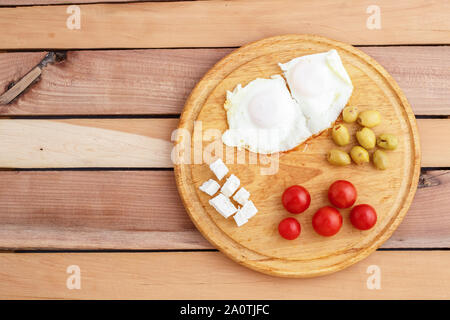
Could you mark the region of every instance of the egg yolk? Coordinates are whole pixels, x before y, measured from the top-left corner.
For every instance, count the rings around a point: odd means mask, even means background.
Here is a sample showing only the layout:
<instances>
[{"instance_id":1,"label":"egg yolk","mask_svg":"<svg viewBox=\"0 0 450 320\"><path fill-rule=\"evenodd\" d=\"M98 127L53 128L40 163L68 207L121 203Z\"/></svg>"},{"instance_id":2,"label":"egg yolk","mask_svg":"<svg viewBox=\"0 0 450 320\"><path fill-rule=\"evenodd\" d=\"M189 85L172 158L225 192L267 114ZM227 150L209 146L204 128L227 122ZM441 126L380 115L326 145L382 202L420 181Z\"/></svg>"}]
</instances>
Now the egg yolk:
<instances>
[{"instance_id":1,"label":"egg yolk","mask_svg":"<svg viewBox=\"0 0 450 320\"><path fill-rule=\"evenodd\" d=\"M269 91L257 94L251 99L248 105L248 109L250 117L252 121L256 125L261 128L271 128L275 126L279 123L280 119L279 105L279 99L276 99L276 95L275 95Z\"/></svg>"},{"instance_id":2,"label":"egg yolk","mask_svg":"<svg viewBox=\"0 0 450 320\"><path fill-rule=\"evenodd\" d=\"M307 62L309 61L299 61L294 67L290 76L290 81L293 85L295 91L301 95L307 97L319 96L321 92L326 91L328 87L328 72L327 67L320 64L312 63Z\"/></svg>"}]
</instances>

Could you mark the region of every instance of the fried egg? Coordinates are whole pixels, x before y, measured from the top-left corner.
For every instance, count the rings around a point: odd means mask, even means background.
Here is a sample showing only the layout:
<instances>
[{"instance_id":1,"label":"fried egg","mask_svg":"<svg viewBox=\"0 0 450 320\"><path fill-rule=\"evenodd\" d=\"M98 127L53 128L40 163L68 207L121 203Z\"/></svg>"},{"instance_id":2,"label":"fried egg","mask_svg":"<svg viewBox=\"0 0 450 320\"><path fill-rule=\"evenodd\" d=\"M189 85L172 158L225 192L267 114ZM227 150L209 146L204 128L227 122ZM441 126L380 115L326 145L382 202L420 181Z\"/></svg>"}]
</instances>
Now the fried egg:
<instances>
[{"instance_id":1,"label":"fried egg","mask_svg":"<svg viewBox=\"0 0 450 320\"><path fill-rule=\"evenodd\" d=\"M280 75L276 75L269 79L257 78L243 87L239 84L232 92L228 91L224 107L227 112L227 119L229 128L222 136L223 143L229 146L244 148L256 153L267 154L290 150L310 137L311 133L306 124L306 120L297 102L292 98L284 80Z\"/></svg>"},{"instance_id":2,"label":"fried egg","mask_svg":"<svg viewBox=\"0 0 450 320\"><path fill-rule=\"evenodd\" d=\"M331 50L327 52L298 57L286 63L279 65L284 74L286 81L279 75L275 75L268 79L255 79L243 87L239 84L232 92L227 91L227 98L224 107L227 113L227 119L229 128L222 136L223 143L229 146L244 148L256 153L269 154L291 150L309 138L332 126L347 103L353 91L353 85L336 50Z\"/></svg>"},{"instance_id":3,"label":"fried egg","mask_svg":"<svg viewBox=\"0 0 450 320\"><path fill-rule=\"evenodd\" d=\"M353 91L353 86L351 80L342 63L337 51L333 49L327 52L309 55L295 58L284 64L278 64L283 71L293 97L299 105L307 121L307 125L312 134L317 134L331 126L338 117L347 103Z\"/></svg>"}]
</instances>

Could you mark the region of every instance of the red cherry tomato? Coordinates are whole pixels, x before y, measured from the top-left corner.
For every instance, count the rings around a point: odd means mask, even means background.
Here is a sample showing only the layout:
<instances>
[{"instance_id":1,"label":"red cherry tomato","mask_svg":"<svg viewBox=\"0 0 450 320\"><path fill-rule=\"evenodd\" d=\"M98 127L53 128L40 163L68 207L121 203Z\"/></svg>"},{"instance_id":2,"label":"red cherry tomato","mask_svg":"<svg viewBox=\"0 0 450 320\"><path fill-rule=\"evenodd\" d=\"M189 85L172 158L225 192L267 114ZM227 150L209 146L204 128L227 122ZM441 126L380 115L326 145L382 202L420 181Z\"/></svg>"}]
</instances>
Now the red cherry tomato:
<instances>
[{"instance_id":1,"label":"red cherry tomato","mask_svg":"<svg viewBox=\"0 0 450 320\"><path fill-rule=\"evenodd\" d=\"M304 212L310 206L311 198L309 193L304 187L297 185L293 185L285 190L282 196L282 202L285 209L291 213L298 214Z\"/></svg>"},{"instance_id":2,"label":"red cherry tomato","mask_svg":"<svg viewBox=\"0 0 450 320\"><path fill-rule=\"evenodd\" d=\"M357 197L357 193L356 189L353 184L347 181L343 180L336 180L330 187L328 191L328 197L331 203L335 206L339 208L348 208L352 206L355 202Z\"/></svg>"},{"instance_id":3,"label":"red cherry tomato","mask_svg":"<svg viewBox=\"0 0 450 320\"><path fill-rule=\"evenodd\" d=\"M278 228L280 235L284 238L288 240L292 240L297 238L300 234L301 230L301 226L299 222L294 218L290 217L291 218L286 218L282 220L279 224Z\"/></svg>"},{"instance_id":4,"label":"red cherry tomato","mask_svg":"<svg viewBox=\"0 0 450 320\"><path fill-rule=\"evenodd\" d=\"M338 210L330 206L326 206L321 208L317 211L313 217L312 223L315 231L319 234L323 236L332 236L336 234L340 229L344 220Z\"/></svg>"},{"instance_id":5,"label":"red cherry tomato","mask_svg":"<svg viewBox=\"0 0 450 320\"><path fill-rule=\"evenodd\" d=\"M371 206L367 204L356 205L351 211L350 214L350 219L353 226L360 230L367 230L373 227L376 223L377 219L377 215L375 209Z\"/></svg>"}]
</instances>

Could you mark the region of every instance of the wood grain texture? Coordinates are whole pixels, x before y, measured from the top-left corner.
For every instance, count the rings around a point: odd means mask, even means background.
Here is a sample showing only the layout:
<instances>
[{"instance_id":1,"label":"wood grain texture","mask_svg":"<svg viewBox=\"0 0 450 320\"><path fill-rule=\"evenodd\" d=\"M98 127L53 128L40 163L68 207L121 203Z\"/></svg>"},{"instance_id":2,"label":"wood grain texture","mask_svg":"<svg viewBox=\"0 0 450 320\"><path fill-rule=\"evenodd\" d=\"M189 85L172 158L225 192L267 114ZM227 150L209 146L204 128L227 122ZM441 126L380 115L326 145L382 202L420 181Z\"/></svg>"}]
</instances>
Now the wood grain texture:
<instances>
[{"instance_id":1,"label":"wood grain texture","mask_svg":"<svg viewBox=\"0 0 450 320\"><path fill-rule=\"evenodd\" d=\"M67 6L43 6L8 8L0 8L0 29L10 31L1 35L0 49L49 48L129 48L184 47L214 47L237 46L263 38L282 34L299 33L320 35L354 44L449 44L450 22L447 18L450 5L447 1L430 2L425 0L397 1L383 0L376 2L381 10L381 29L369 30L365 24L370 15L366 11L370 4L365 1L354 1L351 6L330 0L323 1L267 0L263 1L195 1L160 3L104 4L80 5L82 13L81 30L71 30L66 27ZM21 23L15 24L19 18Z\"/></svg>"},{"instance_id":2,"label":"wood grain texture","mask_svg":"<svg viewBox=\"0 0 450 320\"><path fill-rule=\"evenodd\" d=\"M85 262L89 270L94 269L99 275L89 273L88 296L92 297L91 292L95 292L98 297L124 297L117 292L117 286L122 288L124 284L118 280L126 280L124 291L119 291L128 297L137 297L146 298L153 296L157 292L170 299L174 294L187 298L192 298L192 286L198 285L197 294L205 298L211 298L214 294L234 299L236 295L234 288L238 286L244 288L243 292L254 292L264 297L271 298L297 298L303 294L307 298L324 298L324 292L327 297L370 298L449 298L448 294L450 285L447 280L446 274L442 274L442 270L448 270L449 265L447 256L441 256L442 252L427 252L419 256L423 252L394 252L405 256L379 260L372 262L387 267L389 284L394 284L386 289L383 284L383 290L377 292L368 290L362 293L358 290L363 289L367 275L364 269L367 265L357 273L346 276L339 274L331 276L333 281L337 275L340 282L326 282L330 277L306 280L306 287L295 282L282 282L280 292L280 280L267 277L260 280L259 275L247 270L244 271L251 274L250 278L233 279L229 283L229 276L239 275L243 269L235 266L231 267L232 263L219 255L211 253L212 257L208 257L204 259L186 254L167 259L152 256L149 260L143 254L124 258L120 257L103 255L103 259L92 256L76 260ZM140 248L160 248L171 248L173 243L178 248L194 248L209 247L206 241L198 234L189 221L185 221L184 210L176 211L180 204L176 201L174 212L180 212L177 222L183 220L182 226L189 226L186 230L178 231L180 226L174 221L164 221L164 226L174 226L174 231L160 230L153 232L154 224L147 229L142 224L149 221L147 215L150 211L151 223L155 223L153 208L153 204L160 205L155 200L149 205L145 194L147 189L143 192L135 189L136 180L130 181L130 172L106 172L123 174L123 177L110 179L103 177L97 181L91 181L86 186L86 180L91 180L91 175L101 174L104 172L61 172L65 178L54 180L45 185L51 190L50 195L55 195L55 198L46 198L49 194L41 193L39 197L31 198L28 208L32 213L26 219L25 227L14 228L14 217L6 232L16 233L19 243L29 242L31 249L37 242L44 243L45 248L72 248L102 248L105 242L113 243L110 248L122 248L128 245L134 246L138 241ZM142 89L147 90L148 83L143 84L136 92L132 91L139 81L128 81L124 79L124 88L120 88L120 84L109 78L105 80L104 92L97 90L98 95L93 91L85 96L85 92L89 92L89 85L83 88L84 74L79 73L80 84L78 89L82 92L77 96L76 92L71 91L72 86L65 86L55 82L49 85L46 97L42 100L42 95L35 100L22 99L22 103L26 101L20 108L15 107L7 109L0 107L0 114L122 114L176 113L180 111L166 112L160 110L161 105L176 109L180 107L179 101L185 101L175 94L166 99L157 92L166 93L168 88L158 88L150 93L142 94ZM65 280L67 276L65 269L66 265L73 264L73 258L63 255L49 255L36 259L30 256L4 259L0 255L0 265L8 265L5 278L9 279L7 285L0 289L0 296L9 298L64 297L81 297L86 294L85 289L82 293L65 290ZM449 196L448 189L443 188L443 182L450 176L445 172L432 171L423 176L422 184L427 185L426 192L419 191L407 218L414 212L417 201L424 203L417 207L418 213L413 222L405 225L410 228L402 228L407 220L403 223L391 239L384 246L401 247L405 246L420 247L424 244L432 246L438 246L443 243L448 247L448 235L450 231L447 223L442 221L436 214L442 207L447 208ZM394 76L406 92L416 114L448 114L448 84L445 64L448 54L439 60L435 60L425 67L417 74L417 65L413 65L417 77L408 77L405 88L395 75L396 70L401 76L406 72L398 68L405 59L411 58L405 46L404 56L398 55L399 59L393 67L393 71L386 67ZM222 280L217 281L210 279L205 293L204 279L198 277L199 271L216 274L218 267L224 269L226 274L219 273ZM177 285L176 281L171 281L178 267L184 267L179 279L192 279L192 283ZM21 184L24 180L19 179L18 190L14 197L8 196L4 202L11 205L11 199L20 201L18 194L22 195L23 189ZM75 186L76 199L71 199L73 192L73 174L87 175L76 182L80 187ZM436 145L436 137L441 142L442 134L436 134L433 139L432 152L442 151L442 146ZM54 206L49 211L39 210L31 204L35 203L42 203L41 209L46 207L49 202L54 202ZM150 207L144 218L138 217L139 213L133 214L147 204ZM118 272L109 277L110 265L118 261ZM138 174L140 179L152 179L152 182L158 182L165 178L144 177L141 172L132 172ZM100 230L100 225L108 224L113 221L113 229L104 231ZM433 131L434 125L430 122L422 126L422 131ZM133 199L128 202L119 202L116 197L120 195L122 190L125 194L125 199ZM387 252L377 252L363 263L370 263L372 258L391 253ZM40 190L43 180L42 176L35 183L32 190ZM361 281L362 285L355 287L355 275L364 274ZM60 3L60 0L29 0L38 3ZM95 212L93 227L84 228L86 224L90 224L91 215L86 212ZM448 158L445 153L432 163L440 163ZM26 277L17 278L17 270L25 270ZM28 71L26 65L21 65L25 72L14 71L19 77ZM46 175L50 172L20 172L20 174L39 174ZM69 204L62 206L67 212L58 211L67 198L71 200ZM107 198L99 200L98 196L105 193L112 196ZM65 185L64 195L55 187ZM146 188L149 181L145 180L138 185ZM155 188L155 184L151 184L154 192L160 191L161 185ZM120 191L116 190L117 182L123 181ZM6 4L14 0L0 0L0 5ZM381 59L392 60L382 54L378 59L383 64ZM15 172L0 172L0 177L4 174L19 174ZM3 77L0 74L0 93L4 87L1 83ZM368 48L368 52L376 58L376 53L370 53L371 49L379 50L376 48ZM80 246L73 246L76 239L80 240ZM353 272L359 264L344 272ZM85 105L90 101L95 102L93 107ZM441 68L434 63L442 63L443 60L445 65ZM250 286L247 283L260 283L263 285ZM433 210L435 202L440 203L439 207ZM144 194L141 198L135 199L136 194ZM194 261L194 265L184 264L187 261ZM154 88L157 80L150 79ZM148 287L157 287L162 290L152 290ZM76 212L80 213L74 217L68 215ZM196 263L206 268L195 268ZM91 2L89 0L81 0L77 3ZM446 133L448 126L443 126L442 130ZM145 266L141 268L139 262L144 261ZM22 218L21 211L14 215ZM184 95L190 91L186 85ZM115 89L113 93L107 92L109 88ZM100 76L100 81L94 80L95 84L104 80ZM444 30L445 35L448 39L448 30ZM172 173L162 172L157 172L162 175ZM114 203L114 206L107 207L108 203ZM45 213L37 216L36 211ZM11 80L5 79L5 86ZM413 99L417 99L417 109ZM423 270L430 271L425 276ZM267 291L267 286L275 288ZM173 176L166 180L172 182ZM76 220L77 216L85 221ZM163 208L156 212L165 212ZM430 207L430 199L434 204ZM131 220L129 212L133 212ZM419 283L418 278L425 281ZM60 93L60 87L63 93L57 97ZM11 187L11 182L5 188ZM170 195L176 194L170 190ZM167 199L162 194L161 199ZM163 202L162 207L168 207ZM322 282L316 281L322 279L326 280ZM104 125L109 129L111 125ZM21 206L28 206L21 202ZM432 256L439 253L439 257ZM106 274L108 278L101 278ZM55 242L60 244L54 247ZM161 298L160 294L154 297ZM217 49L226 51L230 49ZM151 273L155 268L157 272ZM29 184L31 179L26 179ZM7 215L12 212L7 210ZM37 56L38 53L30 53ZM161 219L167 219L167 215ZM134 232L134 226L138 231ZM50 277L51 283L47 282ZM147 265L151 266L149 271ZM106 221L112 217L111 221ZM131 91L132 95L128 96ZM124 152L128 151L127 147Z\"/></svg>"},{"instance_id":3,"label":"wood grain texture","mask_svg":"<svg viewBox=\"0 0 450 320\"><path fill-rule=\"evenodd\" d=\"M0 52L0 95L7 91L14 83L18 81L34 68L45 56L47 52L18 52L16 53ZM0 105L0 113L3 113L10 108L5 106ZM30 90L35 87L33 85L30 89ZM28 90L24 92L28 93Z\"/></svg>"},{"instance_id":4,"label":"wood grain texture","mask_svg":"<svg viewBox=\"0 0 450 320\"><path fill-rule=\"evenodd\" d=\"M45 114L173 114L180 113L186 99L195 84L208 69L232 49L148 49L150 50L68 51L66 60L60 63L47 66L44 70L40 82L36 84L20 98L7 106L0 106L0 114L10 115ZM43 53L4 53L0 54L0 88L6 87L9 82L19 80L28 70L23 70L23 65L34 66Z\"/></svg>"},{"instance_id":5,"label":"wood grain texture","mask_svg":"<svg viewBox=\"0 0 450 320\"><path fill-rule=\"evenodd\" d=\"M179 119L83 119L61 120L5 120L0 120L0 144L3 151L0 155L0 167L39 168L82 167L172 167L170 155L172 149L171 134L176 127Z\"/></svg>"},{"instance_id":6,"label":"wood grain texture","mask_svg":"<svg viewBox=\"0 0 450 320\"><path fill-rule=\"evenodd\" d=\"M204 73L216 62L233 49L150 49L148 50L68 51L66 60L60 63L46 66L39 82L19 98L7 106L0 106L0 115L28 115L137 114L179 114L189 93ZM39 52L35 53L0 53L0 93L12 81L16 81L29 71L44 54ZM23 65L28 66L28 71Z\"/></svg>"},{"instance_id":7,"label":"wood grain texture","mask_svg":"<svg viewBox=\"0 0 450 320\"><path fill-rule=\"evenodd\" d=\"M450 135L450 127L449 123L450 119L447 119L442 122L434 122L433 119L422 119L419 121L417 121L420 135L421 137L421 142L422 150L423 154L433 154L433 158L432 156L421 164L426 167L445 166L449 165L441 165L448 160L445 159L450 159L450 144L444 136Z\"/></svg>"},{"instance_id":8,"label":"wood grain texture","mask_svg":"<svg viewBox=\"0 0 450 320\"><path fill-rule=\"evenodd\" d=\"M0 106L0 115L81 115L104 114L179 114L190 92L206 71L233 49L227 48L212 48L210 49L167 49L87 51L68 51L66 60L60 63L47 66L44 70L39 83L35 84L20 97L6 106ZM402 47L363 47L359 48L377 60L394 78L405 93L416 115L450 115L450 84L447 80L450 76L450 46L404 46ZM8 84L19 79L38 63L45 53L39 52L9 52L0 54L0 92L6 91Z\"/></svg>"},{"instance_id":9,"label":"wood grain texture","mask_svg":"<svg viewBox=\"0 0 450 320\"><path fill-rule=\"evenodd\" d=\"M0 213L2 224L0 232L0 246L4 248L42 249L46 248L89 249L174 249L197 249L209 247L206 242L195 229L185 212L179 199L172 172L162 171L128 171L110 172L104 171L82 172L77 171L39 172L11 172L1 171Z\"/></svg>"},{"instance_id":10,"label":"wood grain texture","mask_svg":"<svg viewBox=\"0 0 450 320\"><path fill-rule=\"evenodd\" d=\"M442 212L447 212L450 205L450 171L439 171L423 172L419 181L419 187L409 211L403 222L385 245L391 248L402 248L406 242L414 248L433 247L447 247L450 242L450 217Z\"/></svg>"},{"instance_id":11,"label":"wood grain texture","mask_svg":"<svg viewBox=\"0 0 450 320\"><path fill-rule=\"evenodd\" d=\"M0 119L0 155L0 168L69 168L100 167L162 167L167 168L174 167L171 158L171 152L173 147L171 136L178 123L178 119L76 119L60 120ZM418 124L422 148L422 167L450 167L450 149L442 147L450 144L450 119L418 119Z\"/></svg>"},{"instance_id":12,"label":"wood grain texture","mask_svg":"<svg viewBox=\"0 0 450 320\"><path fill-rule=\"evenodd\" d=\"M5 92L0 96L0 105L4 105L8 104L12 101L28 88L31 84L38 80L38 79L41 74L41 68L35 67L28 73L17 82L12 85L12 87Z\"/></svg>"},{"instance_id":13,"label":"wood grain texture","mask_svg":"<svg viewBox=\"0 0 450 320\"><path fill-rule=\"evenodd\" d=\"M118 2L122 3L131 2L164 2L175 1L173 0L150 0L152 1L146 0L0 0L0 6L18 6L41 5L56 5L60 4L64 5L71 4L77 4L100 3L111 3ZM186 0L176 0L179 1L188 1Z\"/></svg>"},{"instance_id":14,"label":"wood grain texture","mask_svg":"<svg viewBox=\"0 0 450 320\"><path fill-rule=\"evenodd\" d=\"M188 217L177 193L173 172L167 171L29 171L21 172L1 171L0 176L0 249L16 250L23 249L116 249L120 250L151 249L213 249L212 245L200 235ZM417 192L412 205L403 222L388 241L384 244L382 248L450 248L450 216L440 214L443 209L450 207L450 171L429 171L422 174Z\"/></svg>"},{"instance_id":15,"label":"wood grain texture","mask_svg":"<svg viewBox=\"0 0 450 320\"><path fill-rule=\"evenodd\" d=\"M71 253L49 254L24 254L4 253L0 255L1 275L0 298L5 299L137 299L339 299L450 299L450 279L447 272L450 267L450 251L429 251L427 252L376 252L367 259L341 272L326 276L310 279L281 279L257 273L242 267L225 258L222 254L216 252L180 253ZM79 266L81 273L81 290L68 290L65 283L70 274L65 273L70 264ZM371 276L369 266L378 266L381 274L379 290L366 288ZM168 311L168 318L176 318L178 310Z\"/></svg>"},{"instance_id":16,"label":"wood grain texture","mask_svg":"<svg viewBox=\"0 0 450 320\"><path fill-rule=\"evenodd\" d=\"M418 115L450 115L450 81L450 46L425 47L413 46L407 46L405 47L362 47L358 48L371 56L387 70L392 75L407 97L415 114Z\"/></svg>"}]
</instances>

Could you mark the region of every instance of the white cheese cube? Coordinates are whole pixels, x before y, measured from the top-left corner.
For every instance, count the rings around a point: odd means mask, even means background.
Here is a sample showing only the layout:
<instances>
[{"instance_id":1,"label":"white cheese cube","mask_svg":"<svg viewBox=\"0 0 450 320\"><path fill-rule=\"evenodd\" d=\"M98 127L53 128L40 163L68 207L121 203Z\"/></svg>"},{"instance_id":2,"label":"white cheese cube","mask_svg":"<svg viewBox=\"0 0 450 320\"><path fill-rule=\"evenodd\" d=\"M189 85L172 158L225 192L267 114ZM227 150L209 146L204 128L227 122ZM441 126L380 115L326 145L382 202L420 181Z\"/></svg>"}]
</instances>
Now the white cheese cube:
<instances>
[{"instance_id":1,"label":"white cheese cube","mask_svg":"<svg viewBox=\"0 0 450 320\"><path fill-rule=\"evenodd\" d=\"M203 183L199 188L202 191L206 193L211 196L212 196L219 190L220 186L215 180L211 179Z\"/></svg>"},{"instance_id":2,"label":"white cheese cube","mask_svg":"<svg viewBox=\"0 0 450 320\"><path fill-rule=\"evenodd\" d=\"M225 196L230 197L234 194L235 191L239 188L240 182L239 178L238 178L233 174L231 174L229 178L228 178L223 186L222 185L221 191Z\"/></svg>"},{"instance_id":3,"label":"white cheese cube","mask_svg":"<svg viewBox=\"0 0 450 320\"><path fill-rule=\"evenodd\" d=\"M250 199L249 201L247 201L239 211L242 215L244 217L247 219L249 219L253 217L258 211L254 204Z\"/></svg>"},{"instance_id":4,"label":"white cheese cube","mask_svg":"<svg viewBox=\"0 0 450 320\"><path fill-rule=\"evenodd\" d=\"M223 159L218 158L217 160L213 162L209 165L211 170L216 176L219 181L227 174L229 170L222 160Z\"/></svg>"},{"instance_id":5,"label":"white cheese cube","mask_svg":"<svg viewBox=\"0 0 450 320\"><path fill-rule=\"evenodd\" d=\"M243 187L241 187L236 193L233 197L234 200L240 204L243 205L247 202L250 196L250 193Z\"/></svg>"},{"instance_id":6,"label":"white cheese cube","mask_svg":"<svg viewBox=\"0 0 450 320\"><path fill-rule=\"evenodd\" d=\"M227 218L236 212L238 212L236 208L230 200L229 198L220 193L218 195L210 200L209 199L209 204L215 208L223 217Z\"/></svg>"},{"instance_id":7,"label":"white cheese cube","mask_svg":"<svg viewBox=\"0 0 450 320\"><path fill-rule=\"evenodd\" d=\"M239 227L248 222L248 219L247 219L243 216L241 211L238 211L233 217L238 227Z\"/></svg>"}]
</instances>

